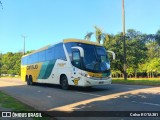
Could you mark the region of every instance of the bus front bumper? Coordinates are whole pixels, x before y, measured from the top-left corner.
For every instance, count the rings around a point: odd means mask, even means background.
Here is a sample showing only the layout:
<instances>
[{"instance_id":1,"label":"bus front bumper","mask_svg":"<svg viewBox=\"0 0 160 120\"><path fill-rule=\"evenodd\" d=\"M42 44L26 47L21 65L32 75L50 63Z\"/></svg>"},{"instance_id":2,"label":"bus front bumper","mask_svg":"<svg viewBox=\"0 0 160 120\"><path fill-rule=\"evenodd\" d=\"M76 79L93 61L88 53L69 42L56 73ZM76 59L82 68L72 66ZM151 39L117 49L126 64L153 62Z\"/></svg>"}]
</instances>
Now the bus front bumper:
<instances>
[{"instance_id":1,"label":"bus front bumper","mask_svg":"<svg viewBox=\"0 0 160 120\"><path fill-rule=\"evenodd\" d=\"M84 86L95 86L104 85L111 84L112 79L110 78L112 77L103 78L99 78L93 79L95 78L89 78L85 77L84 82Z\"/></svg>"}]
</instances>

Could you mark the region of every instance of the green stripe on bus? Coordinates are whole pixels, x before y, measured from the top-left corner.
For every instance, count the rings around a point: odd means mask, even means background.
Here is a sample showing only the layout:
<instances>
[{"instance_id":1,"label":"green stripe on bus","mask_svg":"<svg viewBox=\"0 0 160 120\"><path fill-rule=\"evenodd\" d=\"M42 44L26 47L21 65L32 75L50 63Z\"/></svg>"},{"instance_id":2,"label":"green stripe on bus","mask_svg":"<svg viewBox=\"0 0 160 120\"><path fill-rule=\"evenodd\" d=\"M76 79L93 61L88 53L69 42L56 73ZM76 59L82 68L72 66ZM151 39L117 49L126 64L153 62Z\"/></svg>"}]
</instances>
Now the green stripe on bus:
<instances>
[{"instance_id":1,"label":"green stripe on bus","mask_svg":"<svg viewBox=\"0 0 160 120\"><path fill-rule=\"evenodd\" d=\"M48 61L43 63L39 74L38 79L48 79L52 71L55 64L56 60L50 60L52 61Z\"/></svg>"},{"instance_id":2,"label":"green stripe on bus","mask_svg":"<svg viewBox=\"0 0 160 120\"><path fill-rule=\"evenodd\" d=\"M102 77L107 77L112 73L110 72L106 73L102 73Z\"/></svg>"}]
</instances>

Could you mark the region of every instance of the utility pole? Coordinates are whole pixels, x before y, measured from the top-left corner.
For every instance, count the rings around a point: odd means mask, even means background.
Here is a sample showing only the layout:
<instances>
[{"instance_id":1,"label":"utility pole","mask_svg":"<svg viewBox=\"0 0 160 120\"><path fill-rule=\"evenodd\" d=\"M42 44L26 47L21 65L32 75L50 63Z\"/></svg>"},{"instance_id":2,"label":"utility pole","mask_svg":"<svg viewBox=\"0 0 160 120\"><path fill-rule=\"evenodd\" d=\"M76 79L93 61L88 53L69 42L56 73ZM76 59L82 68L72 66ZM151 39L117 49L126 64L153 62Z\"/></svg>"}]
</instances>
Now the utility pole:
<instances>
[{"instance_id":1,"label":"utility pole","mask_svg":"<svg viewBox=\"0 0 160 120\"><path fill-rule=\"evenodd\" d=\"M0 78L2 73L1 71L2 69L1 70L2 64L2 51L0 51L0 61L1 59L0 66Z\"/></svg>"},{"instance_id":2,"label":"utility pole","mask_svg":"<svg viewBox=\"0 0 160 120\"><path fill-rule=\"evenodd\" d=\"M26 36L22 35L22 36L24 39L24 44L23 51L23 55L25 55L25 40Z\"/></svg>"},{"instance_id":3,"label":"utility pole","mask_svg":"<svg viewBox=\"0 0 160 120\"><path fill-rule=\"evenodd\" d=\"M1 72L2 68L1 70L2 65L2 61L0 63L0 78L2 73ZM2 51L0 51L0 60L2 60L2 55ZM0 3L2 9L3 11L3 6L1 0Z\"/></svg>"},{"instance_id":4,"label":"utility pole","mask_svg":"<svg viewBox=\"0 0 160 120\"><path fill-rule=\"evenodd\" d=\"M125 33L125 11L124 0L122 0L122 21L123 35L123 44L124 58L124 79L126 80L127 79L127 75L126 71L127 67L126 62L126 46Z\"/></svg>"}]
</instances>

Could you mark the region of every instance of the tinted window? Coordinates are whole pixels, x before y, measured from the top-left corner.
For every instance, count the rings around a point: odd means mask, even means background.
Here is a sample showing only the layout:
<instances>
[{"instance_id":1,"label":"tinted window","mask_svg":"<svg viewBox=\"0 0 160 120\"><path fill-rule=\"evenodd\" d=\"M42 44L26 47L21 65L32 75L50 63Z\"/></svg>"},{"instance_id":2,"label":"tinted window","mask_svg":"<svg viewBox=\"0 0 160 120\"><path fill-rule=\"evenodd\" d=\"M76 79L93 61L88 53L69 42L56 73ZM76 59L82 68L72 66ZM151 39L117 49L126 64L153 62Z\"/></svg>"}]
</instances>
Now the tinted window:
<instances>
[{"instance_id":1,"label":"tinted window","mask_svg":"<svg viewBox=\"0 0 160 120\"><path fill-rule=\"evenodd\" d=\"M73 58L72 63L75 67L80 68L81 68L81 64L80 53L79 51L73 51L72 54L73 54Z\"/></svg>"},{"instance_id":2,"label":"tinted window","mask_svg":"<svg viewBox=\"0 0 160 120\"><path fill-rule=\"evenodd\" d=\"M46 60L48 61L49 60L53 60L54 58L54 48L53 47L46 50Z\"/></svg>"},{"instance_id":3,"label":"tinted window","mask_svg":"<svg viewBox=\"0 0 160 120\"><path fill-rule=\"evenodd\" d=\"M105 48L101 47L96 47L97 53L99 55L106 55L106 51Z\"/></svg>"},{"instance_id":4,"label":"tinted window","mask_svg":"<svg viewBox=\"0 0 160 120\"><path fill-rule=\"evenodd\" d=\"M45 52L47 51L41 51L41 53L40 51L38 55L39 59L39 62L41 62L45 61L45 55L46 57Z\"/></svg>"},{"instance_id":5,"label":"tinted window","mask_svg":"<svg viewBox=\"0 0 160 120\"><path fill-rule=\"evenodd\" d=\"M36 54L33 54L33 63L39 62L38 61L38 53L34 53Z\"/></svg>"},{"instance_id":6,"label":"tinted window","mask_svg":"<svg viewBox=\"0 0 160 120\"><path fill-rule=\"evenodd\" d=\"M23 57L21 63L22 61L22 65L28 64L27 63L26 57Z\"/></svg>"},{"instance_id":7,"label":"tinted window","mask_svg":"<svg viewBox=\"0 0 160 120\"><path fill-rule=\"evenodd\" d=\"M49 48L49 49L35 53L28 56L22 58L22 65L31 64L39 62L50 61L48 60L59 59L63 59L65 60L66 58L63 47L63 45L64 44L60 43L55 45L54 46Z\"/></svg>"},{"instance_id":8,"label":"tinted window","mask_svg":"<svg viewBox=\"0 0 160 120\"><path fill-rule=\"evenodd\" d=\"M110 69L109 62L109 60L107 56L105 48L101 46L92 45L88 44L80 43L76 42L78 43L70 42L72 43L65 43L65 45L70 57L71 59L72 57L70 56L71 54L72 49L71 47L75 46L79 46L83 48L84 50L84 55L82 67L83 70L94 72L105 72ZM72 64L73 65L75 66L75 64L73 64L73 61ZM72 61L72 59L70 60Z\"/></svg>"},{"instance_id":9,"label":"tinted window","mask_svg":"<svg viewBox=\"0 0 160 120\"><path fill-rule=\"evenodd\" d=\"M23 57L22 60L22 65L26 65L27 63L27 57Z\"/></svg>"},{"instance_id":10,"label":"tinted window","mask_svg":"<svg viewBox=\"0 0 160 120\"><path fill-rule=\"evenodd\" d=\"M69 55L70 59L72 59L72 51L71 47L76 46L77 46L77 43L66 43L65 46Z\"/></svg>"},{"instance_id":11,"label":"tinted window","mask_svg":"<svg viewBox=\"0 0 160 120\"><path fill-rule=\"evenodd\" d=\"M30 64L31 62L31 56L28 56L27 59L27 64Z\"/></svg>"},{"instance_id":12,"label":"tinted window","mask_svg":"<svg viewBox=\"0 0 160 120\"><path fill-rule=\"evenodd\" d=\"M84 52L84 63L86 64L90 64L94 62L96 62L96 54L94 48L94 46L92 45L88 45L84 44L83 46ZM91 53L91 51L92 51L92 52Z\"/></svg>"},{"instance_id":13,"label":"tinted window","mask_svg":"<svg viewBox=\"0 0 160 120\"><path fill-rule=\"evenodd\" d=\"M63 47L63 44L61 43L56 45L55 45L54 49L55 53L54 56L55 54L55 59L66 59Z\"/></svg>"},{"instance_id":14,"label":"tinted window","mask_svg":"<svg viewBox=\"0 0 160 120\"><path fill-rule=\"evenodd\" d=\"M80 55L79 51L74 51L73 54L73 60L80 60Z\"/></svg>"}]
</instances>

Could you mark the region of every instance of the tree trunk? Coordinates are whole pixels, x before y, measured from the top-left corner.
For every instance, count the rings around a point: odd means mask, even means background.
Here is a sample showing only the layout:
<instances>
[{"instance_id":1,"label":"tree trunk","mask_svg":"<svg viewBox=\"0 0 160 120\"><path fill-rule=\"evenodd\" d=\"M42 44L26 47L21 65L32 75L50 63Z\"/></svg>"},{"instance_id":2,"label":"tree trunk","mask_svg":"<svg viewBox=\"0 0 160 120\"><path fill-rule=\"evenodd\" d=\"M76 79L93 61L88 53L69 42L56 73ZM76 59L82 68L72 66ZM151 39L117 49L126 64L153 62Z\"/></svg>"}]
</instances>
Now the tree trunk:
<instances>
[{"instance_id":1,"label":"tree trunk","mask_svg":"<svg viewBox=\"0 0 160 120\"><path fill-rule=\"evenodd\" d=\"M149 78L151 78L151 72L149 72Z\"/></svg>"},{"instance_id":2,"label":"tree trunk","mask_svg":"<svg viewBox=\"0 0 160 120\"><path fill-rule=\"evenodd\" d=\"M137 78L137 69L135 69L135 78Z\"/></svg>"},{"instance_id":3,"label":"tree trunk","mask_svg":"<svg viewBox=\"0 0 160 120\"><path fill-rule=\"evenodd\" d=\"M152 72L152 78L154 78L154 72Z\"/></svg>"}]
</instances>

